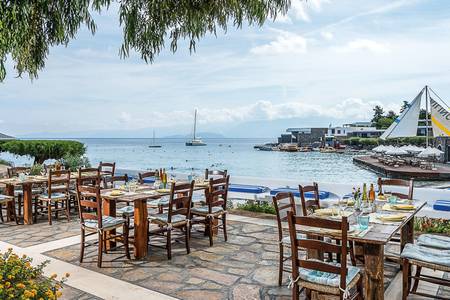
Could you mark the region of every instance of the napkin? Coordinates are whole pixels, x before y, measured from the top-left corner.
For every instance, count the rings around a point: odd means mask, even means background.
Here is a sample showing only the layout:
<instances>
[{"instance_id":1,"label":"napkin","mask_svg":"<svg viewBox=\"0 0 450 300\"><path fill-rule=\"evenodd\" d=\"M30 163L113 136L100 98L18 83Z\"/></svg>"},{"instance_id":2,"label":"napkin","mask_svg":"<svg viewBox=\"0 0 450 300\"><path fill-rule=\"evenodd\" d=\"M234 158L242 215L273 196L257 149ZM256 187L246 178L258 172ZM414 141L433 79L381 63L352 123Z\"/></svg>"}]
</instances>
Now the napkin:
<instances>
[{"instance_id":1,"label":"napkin","mask_svg":"<svg viewBox=\"0 0 450 300\"><path fill-rule=\"evenodd\" d=\"M393 215L380 215L376 217L382 221L393 222L399 222L406 218L406 216L401 214L397 214Z\"/></svg>"},{"instance_id":2,"label":"napkin","mask_svg":"<svg viewBox=\"0 0 450 300\"><path fill-rule=\"evenodd\" d=\"M110 196L119 196L124 194L124 192L119 190L114 190L110 192Z\"/></svg>"},{"instance_id":3,"label":"napkin","mask_svg":"<svg viewBox=\"0 0 450 300\"><path fill-rule=\"evenodd\" d=\"M329 208L324 208L322 209L316 209L314 212L315 214L320 216L320 215L322 216L331 215L333 214L333 210Z\"/></svg>"},{"instance_id":4,"label":"napkin","mask_svg":"<svg viewBox=\"0 0 450 300\"><path fill-rule=\"evenodd\" d=\"M157 189L156 191L159 193L166 193L170 192L170 189L166 189L162 188L164 189Z\"/></svg>"},{"instance_id":5,"label":"napkin","mask_svg":"<svg viewBox=\"0 0 450 300\"><path fill-rule=\"evenodd\" d=\"M414 205L406 204L395 204L390 206L393 208L399 210L414 210L415 208L415 206Z\"/></svg>"}]
</instances>

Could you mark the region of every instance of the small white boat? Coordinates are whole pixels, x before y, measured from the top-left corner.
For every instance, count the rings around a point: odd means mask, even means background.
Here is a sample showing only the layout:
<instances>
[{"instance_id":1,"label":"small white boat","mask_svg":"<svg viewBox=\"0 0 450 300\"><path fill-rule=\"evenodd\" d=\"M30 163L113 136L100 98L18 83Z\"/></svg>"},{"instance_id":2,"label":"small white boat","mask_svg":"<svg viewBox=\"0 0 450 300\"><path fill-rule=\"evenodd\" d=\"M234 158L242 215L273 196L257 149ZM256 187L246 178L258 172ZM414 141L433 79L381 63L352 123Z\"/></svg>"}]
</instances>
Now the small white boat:
<instances>
[{"instance_id":1,"label":"small white boat","mask_svg":"<svg viewBox=\"0 0 450 300\"><path fill-rule=\"evenodd\" d=\"M153 129L153 135L152 144L147 147L152 148L159 148L163 147L161 145L157 145L155 142L155 132Z\"/></svg>"},{"instance_id":2,"label":"small white boat","mask_svg":"<svg viewBox=\"0 0 450 300\"><path fill-rule=\"evenodd\" d=\"M197 109L195 110L194 119L194 123L193 138L192 140L185 143L186 146L206 146L206 142L205 144L199 137L196 137L196 131L197 113Z\"/></svg>"}]
</instances>

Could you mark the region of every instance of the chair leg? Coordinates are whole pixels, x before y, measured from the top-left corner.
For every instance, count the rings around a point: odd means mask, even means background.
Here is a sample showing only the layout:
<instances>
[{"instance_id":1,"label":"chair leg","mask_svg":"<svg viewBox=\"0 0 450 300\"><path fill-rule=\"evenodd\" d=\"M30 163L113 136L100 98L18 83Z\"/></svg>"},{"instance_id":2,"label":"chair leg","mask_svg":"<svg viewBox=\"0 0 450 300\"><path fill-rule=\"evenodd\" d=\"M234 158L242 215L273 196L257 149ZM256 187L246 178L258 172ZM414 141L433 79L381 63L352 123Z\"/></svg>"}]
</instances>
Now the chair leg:
<instances>
[{"instance_id":1,"label":"chair leg","mask_svg":"<svg viewBox=\"0 0 450 300\"><path fill-rule=\"evenodd\" d=\"M299 300L299 287L297 283L294 283L292 289L292 299L295 300Z\"/></svg>"},{"instance_id":2,"label":"chair leg","mask_svg":"<svg viewBox=\"0 0 450 300\"><path fill-rule=\"evenodd\" d=\"M409 271L410 265L408 260L407 259L403 259L402 270L403 275L402 286L402 300L406 300L409 294L409 286L410 288L409 279Z\"/></svg>"},{"instance_id":3,"label":"chair leg","mask_svg":"<svg viewBox=\"0 0 450 300\"><path fill-rule=\"evenodd\" d=\"M16 207L14 198L13 197L12 204L12 214L14 218L16 225L19 225L19 221L18 216L16 212ZM1 212L1 207L0 210Z\"/></svg>"},{"instance_id":4,"label":"chair leg","mask_svg":"<svg viewBox=\"0 0 450 300\"><path fill-rule=\"evenodd\" d=\"M0 205L0 219L2 223L4 223L3 212L3 208L1 202Z\"/></svg>"},{"instance_id":5,"label":"chair leg","mask_svg":"<svg viewBox=\"0 0 450 300\"><path fill-rule=\"evenodd\" d=\"M364 296L363 283L363 277L362 275L358 281L357 286L358 295L358 299L363 300L364 300Z\"/></svg>"},{"instance_id":6,"label":"chair leg","mask_svg":"<svg viewBox=\"0 0 450 300\"><path fill-rule=\"evenodd\" d=\"M189 240L190 238L190 225L188 224L186 224L185 233L185 242L187 254L190 254L190 244Z\"/></svg>"},{"instance_id":7,"label":"chair leg","mask_svg":"<svg viewBox=\"0 0 450 300\"><path fill-rule=\"evenodd\" d=\"M350 245L349 249L350 253L351 262L353 266L356 266L356 259L354 251L354 245L353 241L349 241L349 245Z\"/></svg>"},{"instance_id":8,"label":"chair leg","mask_svg":"<svg viewBox=\"0 0 450 300\"><path fill-rule=\"evenodd\" d=\"M420 277L421 273L421 271L422 267L420 266L416 266L416 271L414 283L412 289L413 292L416 292L418 287L419 281L418 277Z\"/></svg>"},{"instance_id":9,"label":"chair leg","mask_svg":"<svg viewBox=\"0 0 450 300\"><path fill-rule=\"evenodd\" d=\"M84 254L85 242L85 231L82 227L81 232L81 237L80 258L79 260L81 264L83 261Z\"/></svg>"},{"instance_id":10,"label":"chair leg","mask_svg":"<svg viewBox=\"0 0 450 300\"><path fill-rule=\"evenodd\" d=\"M103 249L105 254L109 253L108 252L107 243L107 234L105 231L103 234Z\"/></svg>"},{"instance_id":11,"label":"chair leg","mask_svg":"<svg viewBox=\"0 0 450 300\"><path fill-rule=\"evenodd\" d=\"M48 211L48 221L49 225L52 225L52 208L51 201L48 201L47 207Z\"/></svg>"},{"instance_id":12,"label":"chair leg","mask_svg":"<svg viewBox=\"0 0 450 300\"><path fill-rule=\"evenodd\" d=\"M98 260L97 265L100 269L102 264L103 244L103 232L99 232L98 235Z\"/></svg>"},{"instance_id":13,"label":"chair leg","mask_svg":"<svg viewBox=\"0 0 450 300\"><path fill-rule=\"evenodd\" d=\"M223 214L222 217L223 226L224 238L225 242L227 241L227 237L226 222L226 214Z\"/></svg>"},{"instance_id":14,"label":"chair leg","mask_svg":"<svg viewBox=\"0 0 450 300\"><path fill-rule=\"evenodd\" d=\"M278 285L280 286L282 285L283 275L283 267L284 253L284 249L283 244L280 243L279 246L279 276Z\"/></svg>"},{"instance_id":15,"label":"chair leg","mask_svg":"<svg viewBox=\"0 0 450 300\"><path fill-rule=\"evenodd\" d=\"M213 217L208 217L208 230L209 230L208 232L210 244L210 246L213 246Z\"/></svg>"},{"instance_id":16,"label":"chair leg","mask_svg":"<svg viewBox=\"0 0 450 300\"><path fill-rule=\"evenodd\" d=\"M68 197L65 201L65 210L68 222L70 222L70 208L69 203L69 199Z\"/></svg>"},{"instance_id":17,"label":"chair leg","mask_svg":"<svg viewBox=\"0 0 450 300\"><path fill-rule=\"evenodd\" d=\"M18 215L21 216L22 199L22 195L20 193L17 198L18 204Z\"/></svg>"},{"instance_id":18,"label":"chair leg","mask_svg":"<svg viewBox=\"0 0 450 300\"><path fill-rule=\"evenodd\" d=\"M171 244L172 244L171 241L171 229L168 229L167 232L167 242L166 240L167 256L170 261L172 257Z\"/></svg>"},{"instance_id":19,"label":"chair leg","mask_svg":"<svg viewBox=\"0 0 450 300\"><path fill-rule=\"evenodd\" d=\"M124 245L127 259L131 259L129 248L129 226L128 228L127 224L124 224L123 230L124 240Z\"/></svg>"}]
</instances>

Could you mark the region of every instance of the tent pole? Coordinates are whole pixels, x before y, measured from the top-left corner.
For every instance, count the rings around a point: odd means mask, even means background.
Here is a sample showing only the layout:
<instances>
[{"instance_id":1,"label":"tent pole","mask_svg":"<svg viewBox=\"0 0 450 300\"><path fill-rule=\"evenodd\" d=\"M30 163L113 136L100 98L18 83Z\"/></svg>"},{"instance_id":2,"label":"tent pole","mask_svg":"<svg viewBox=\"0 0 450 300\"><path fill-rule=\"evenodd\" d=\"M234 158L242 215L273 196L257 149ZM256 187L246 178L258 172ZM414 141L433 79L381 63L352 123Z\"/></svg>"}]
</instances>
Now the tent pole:
<instances>
[{"instance_id":1,"label":"tent pole","mask_svg":"<svg viewBox=\"0 0 450 300\"><path fill-rule=\"evenodd\" d=\"M425 88L426 98L425 100L426 104L426 114L425 118L426 124L426 148L428 148L429 142L429 131L428 111L429 110L428 105L428 100L429 96L428 91L428 87L426 84Z\"/></svg>"}]
</instances>

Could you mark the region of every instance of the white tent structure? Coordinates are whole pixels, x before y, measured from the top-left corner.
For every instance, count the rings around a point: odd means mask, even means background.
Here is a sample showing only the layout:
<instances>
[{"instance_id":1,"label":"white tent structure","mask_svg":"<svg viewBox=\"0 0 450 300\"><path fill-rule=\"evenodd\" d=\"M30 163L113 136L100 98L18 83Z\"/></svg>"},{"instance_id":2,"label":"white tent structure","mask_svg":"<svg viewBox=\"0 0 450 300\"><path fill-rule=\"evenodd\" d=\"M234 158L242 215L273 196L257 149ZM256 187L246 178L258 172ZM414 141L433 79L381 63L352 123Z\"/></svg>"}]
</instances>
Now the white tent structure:
<instances>
[{"instance_id":1,"label":"white tent structure","mask_svg":"<svg viewBox=\"0 0 450 300\"><path fill-rule=\"evenodd\" d=\"M430 147L428 147L418 154L418 157L423 157L421 158L430 157L436 157L442 155L444 152L436 148Z\"/></svg>"},{"instance_id":2,"label":"white tent structure","mask_svg":"<svg viewBox=\"0 0 450 300\"><path fill-rule=\"evenodd\" d=\"M399 148L393 148L395 149L391 149L385 152L386 155L390 155L399 156L409 155L409 152L403 149Z\"/></svg>"}]
</instances>

